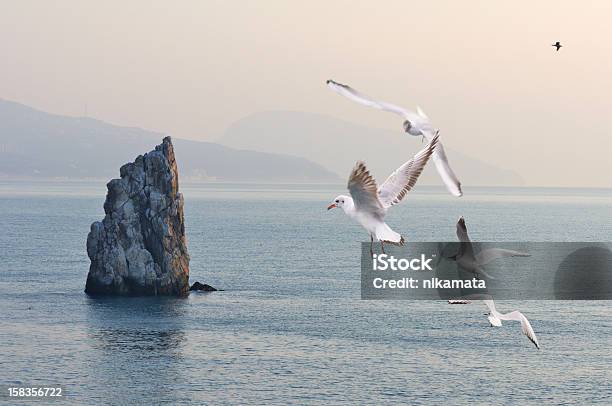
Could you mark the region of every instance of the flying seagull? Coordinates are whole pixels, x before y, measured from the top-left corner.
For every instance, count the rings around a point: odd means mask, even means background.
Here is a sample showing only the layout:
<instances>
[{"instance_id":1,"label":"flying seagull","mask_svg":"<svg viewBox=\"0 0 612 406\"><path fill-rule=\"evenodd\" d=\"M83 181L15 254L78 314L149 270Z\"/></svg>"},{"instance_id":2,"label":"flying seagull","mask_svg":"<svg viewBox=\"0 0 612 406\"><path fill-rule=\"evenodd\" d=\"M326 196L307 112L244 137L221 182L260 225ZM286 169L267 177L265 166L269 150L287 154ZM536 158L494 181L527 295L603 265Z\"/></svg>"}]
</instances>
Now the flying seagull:
<instances>
[{"instance_id":1,"label":"flying seagull","mask_svg":"<svg viewBox=\"0 0 612 406\"><path fill-rule=\"evenodd\" d=\"M491 325L499 328L502 324L502 320L512 320L521 322L522 331L533 344L539 349L540 347L534 331L528 319L519 311L513 311L509 313L500 313L496 310L494 301L490 299L483 300L489 310L488 319Z\"/></svg>"},{"instance_id":2,"label":"flying seagull","mask_svg":"<svg viewBox=\"0 0 612 406\"><path fill-rule=\"evenodd\" d=\"M559 50L562 46L558 40L556 43L551 46L556 47L556 51L560 51Z\"/></svg>"},{"instance_id":3,"label":"flying seagull","mask_svg":"<svg viewBox=\"0 0 612 406\"><path fill-rule=\"evenodd\" d=\"M398 233L392 230L384 221L387 210L400 202L413 187L430 157L434 152L439 137L436 133L426 147L392 173L379 188L367 169L364 162L358 161L351 173L347 185L351 196L341 195L337 196L327 209L342 208L345 213L368 231L371 241L370 249L371 255L374 239L381 242L381 248L384 254L384 242L400 245L404 245L404 238Z\"/></svg>"},{"instance_id":4,"label":"flying seagull","mask_svg":"<svg viewBox=\"0 0 612 406\"><path fill-rule=\"evenodd\" d=\"M466 224L464 218L460 217L457 223L456 228L457 236L460 242L459 250L456 255L448 258L456 261L460 268L468 272L473 273L477 278L481 274L490 279L494 279L484 271L483 266L498 258L519 256L520 257L529 257L530 254L512 250L497 248L484 249L475 255L473 246L468 234Z\"/></svg>"},{"instance_id":5,"label":"flying seagull","mask_svg":"<svg viewBox=\"0 0 612 406\"><path fill-rule=\"evenodd\" d=\"M392 104L375 100L361 93L347 85L336 82L332 80L327 80L328 87L334 91L354 101L363 105L398 114L404 118L403 127L405 132L414 136L424 136L429 142L438 133L432 126L430 120L419 107L413 112ZM450 193L457 197L462 196L461 183L450 167L442 143L439 141L433 155L433 160L439 174Z\"/></svg>"}]
</instances>

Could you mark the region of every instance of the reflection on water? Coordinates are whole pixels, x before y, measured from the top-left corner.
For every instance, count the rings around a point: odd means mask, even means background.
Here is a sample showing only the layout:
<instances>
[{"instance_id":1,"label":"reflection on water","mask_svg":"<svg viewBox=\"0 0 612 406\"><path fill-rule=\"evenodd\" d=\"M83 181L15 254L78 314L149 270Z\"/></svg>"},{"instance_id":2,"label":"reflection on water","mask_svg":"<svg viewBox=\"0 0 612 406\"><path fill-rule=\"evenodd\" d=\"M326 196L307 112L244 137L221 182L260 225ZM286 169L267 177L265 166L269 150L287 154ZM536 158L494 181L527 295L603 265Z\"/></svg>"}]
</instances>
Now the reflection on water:
<instances>
[{"instance_id":1,"label":"reflection on water","mask_svg":"<svg viewBox=\"0 0 612 406\"><path fill-rule=\"evenodd\" d=\"M180 347L185 341L185 331L177 330L146 331L136 330L112 329L110 330L101 330L90 332L89 336L93 339L93 347L116 353L127 352L127 353L142 352L144 356L155 356L159 353L171 353L180 356Z\"/></svg>"},{"instance_id":2,"label":"reflection on water","mask_svg":"<svg viewBox=\"0 0 612 406\"><path fill-rule=\"evenodd\" d=\"M185 299L167 298L112 298L108 297L96 298L88 297L86 301L87 305L87 334L90 345L87 379L99 386L109 388L104 401L123 403L126 399L137 399L141 396L151 396L161 401L169 396L176 400L176 395L167 386L175 387L185 380L182 369L183 354L187 339L183 324L187 303ZM118 378L129 384L116 384ZM155 381L155 385L151 385L151 378Z\"/></svg>"},{"instance_id":3,"label":"reflection on water","mask_svg":"<svg viewBox=\"0 0 612 406\"><path fill-rule=\"evenodd\" d=\"M135 298L118 298L106 297L98 298L88 297L86 301L88 316L88 333L95 343L99 343L99 348L122 351L166 351L180 349L181 344L185 339L185 334L183 330L183 316L185 312L186 300L181 298L153 298L149 297ZM154 321L154 325L148 324Z\"/></svg>"}]
</instances>

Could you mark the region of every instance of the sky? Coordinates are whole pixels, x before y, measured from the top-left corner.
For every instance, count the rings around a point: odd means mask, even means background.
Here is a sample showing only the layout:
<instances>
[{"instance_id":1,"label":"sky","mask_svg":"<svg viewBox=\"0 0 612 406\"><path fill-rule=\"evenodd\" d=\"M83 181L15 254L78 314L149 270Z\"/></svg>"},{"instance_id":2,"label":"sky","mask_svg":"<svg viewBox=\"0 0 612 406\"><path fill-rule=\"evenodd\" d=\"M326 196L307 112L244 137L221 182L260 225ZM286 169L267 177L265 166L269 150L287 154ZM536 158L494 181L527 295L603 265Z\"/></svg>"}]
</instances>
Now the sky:
<instances>
[{"instance_id":1,"label":"sky","mask_svg":"<svg viewBox=\"0 0 612 406\"><path fill-rule=\"evenodd\" d=\"M446 146L517 172L532 186L612 187L609 155L612 151L612 103L611 2L607 1L327 1L137 1L0 1L0 98L16 101L57 114L93 117L113 123L162 131L184 139L217 140L232 123L254 113L275 109L320 113L379 129L398 129L402 122L392 115L361 107L329 91L324 84L328 77L349 84L367 94L408 107L421 106L440 130ZM557 53L551 45L557 40L565 46Z\"/></svg>"}]
</instances>

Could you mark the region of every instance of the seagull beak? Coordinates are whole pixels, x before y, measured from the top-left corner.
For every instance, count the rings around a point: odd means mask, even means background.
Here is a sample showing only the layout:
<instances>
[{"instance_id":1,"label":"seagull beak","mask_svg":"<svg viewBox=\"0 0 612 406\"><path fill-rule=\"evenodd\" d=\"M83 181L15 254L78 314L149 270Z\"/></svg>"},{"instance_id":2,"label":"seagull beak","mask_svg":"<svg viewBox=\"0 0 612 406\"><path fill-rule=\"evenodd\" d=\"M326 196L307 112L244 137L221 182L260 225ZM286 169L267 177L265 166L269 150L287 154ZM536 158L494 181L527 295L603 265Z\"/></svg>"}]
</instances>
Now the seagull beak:
<instances>
[{"instance_id":1,"label":"seagull beak","mask_svg":"<svg viewBox=\"0 0 612 406\"><path fill-rule=\"evenodd\" d=\"M327 207L327 210L329 210L337 207L338 206L334 203L333 203Z\"/></svg>"}]
</instances>

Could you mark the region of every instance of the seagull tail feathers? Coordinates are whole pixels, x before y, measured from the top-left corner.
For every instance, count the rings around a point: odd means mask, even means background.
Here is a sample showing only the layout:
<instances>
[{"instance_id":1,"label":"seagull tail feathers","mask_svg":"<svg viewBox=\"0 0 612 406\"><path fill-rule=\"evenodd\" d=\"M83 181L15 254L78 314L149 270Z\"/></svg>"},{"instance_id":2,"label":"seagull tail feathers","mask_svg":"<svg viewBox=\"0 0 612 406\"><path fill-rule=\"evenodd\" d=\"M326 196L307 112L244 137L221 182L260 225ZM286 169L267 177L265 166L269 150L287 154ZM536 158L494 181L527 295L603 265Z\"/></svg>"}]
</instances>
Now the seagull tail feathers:
<instances>
[{"instance_id":1,"label":"seagull tail feathers","mask_svg":"<svg viewBox=\"0 0 612 406\"><path fill-rule=\"evenodd\" d=\"M398 233L392 230L388 225L383 223L376 228L376 238L380 241L382 241L398 245L404 245L404 238Z\"/></svg>"}]
</instances>

